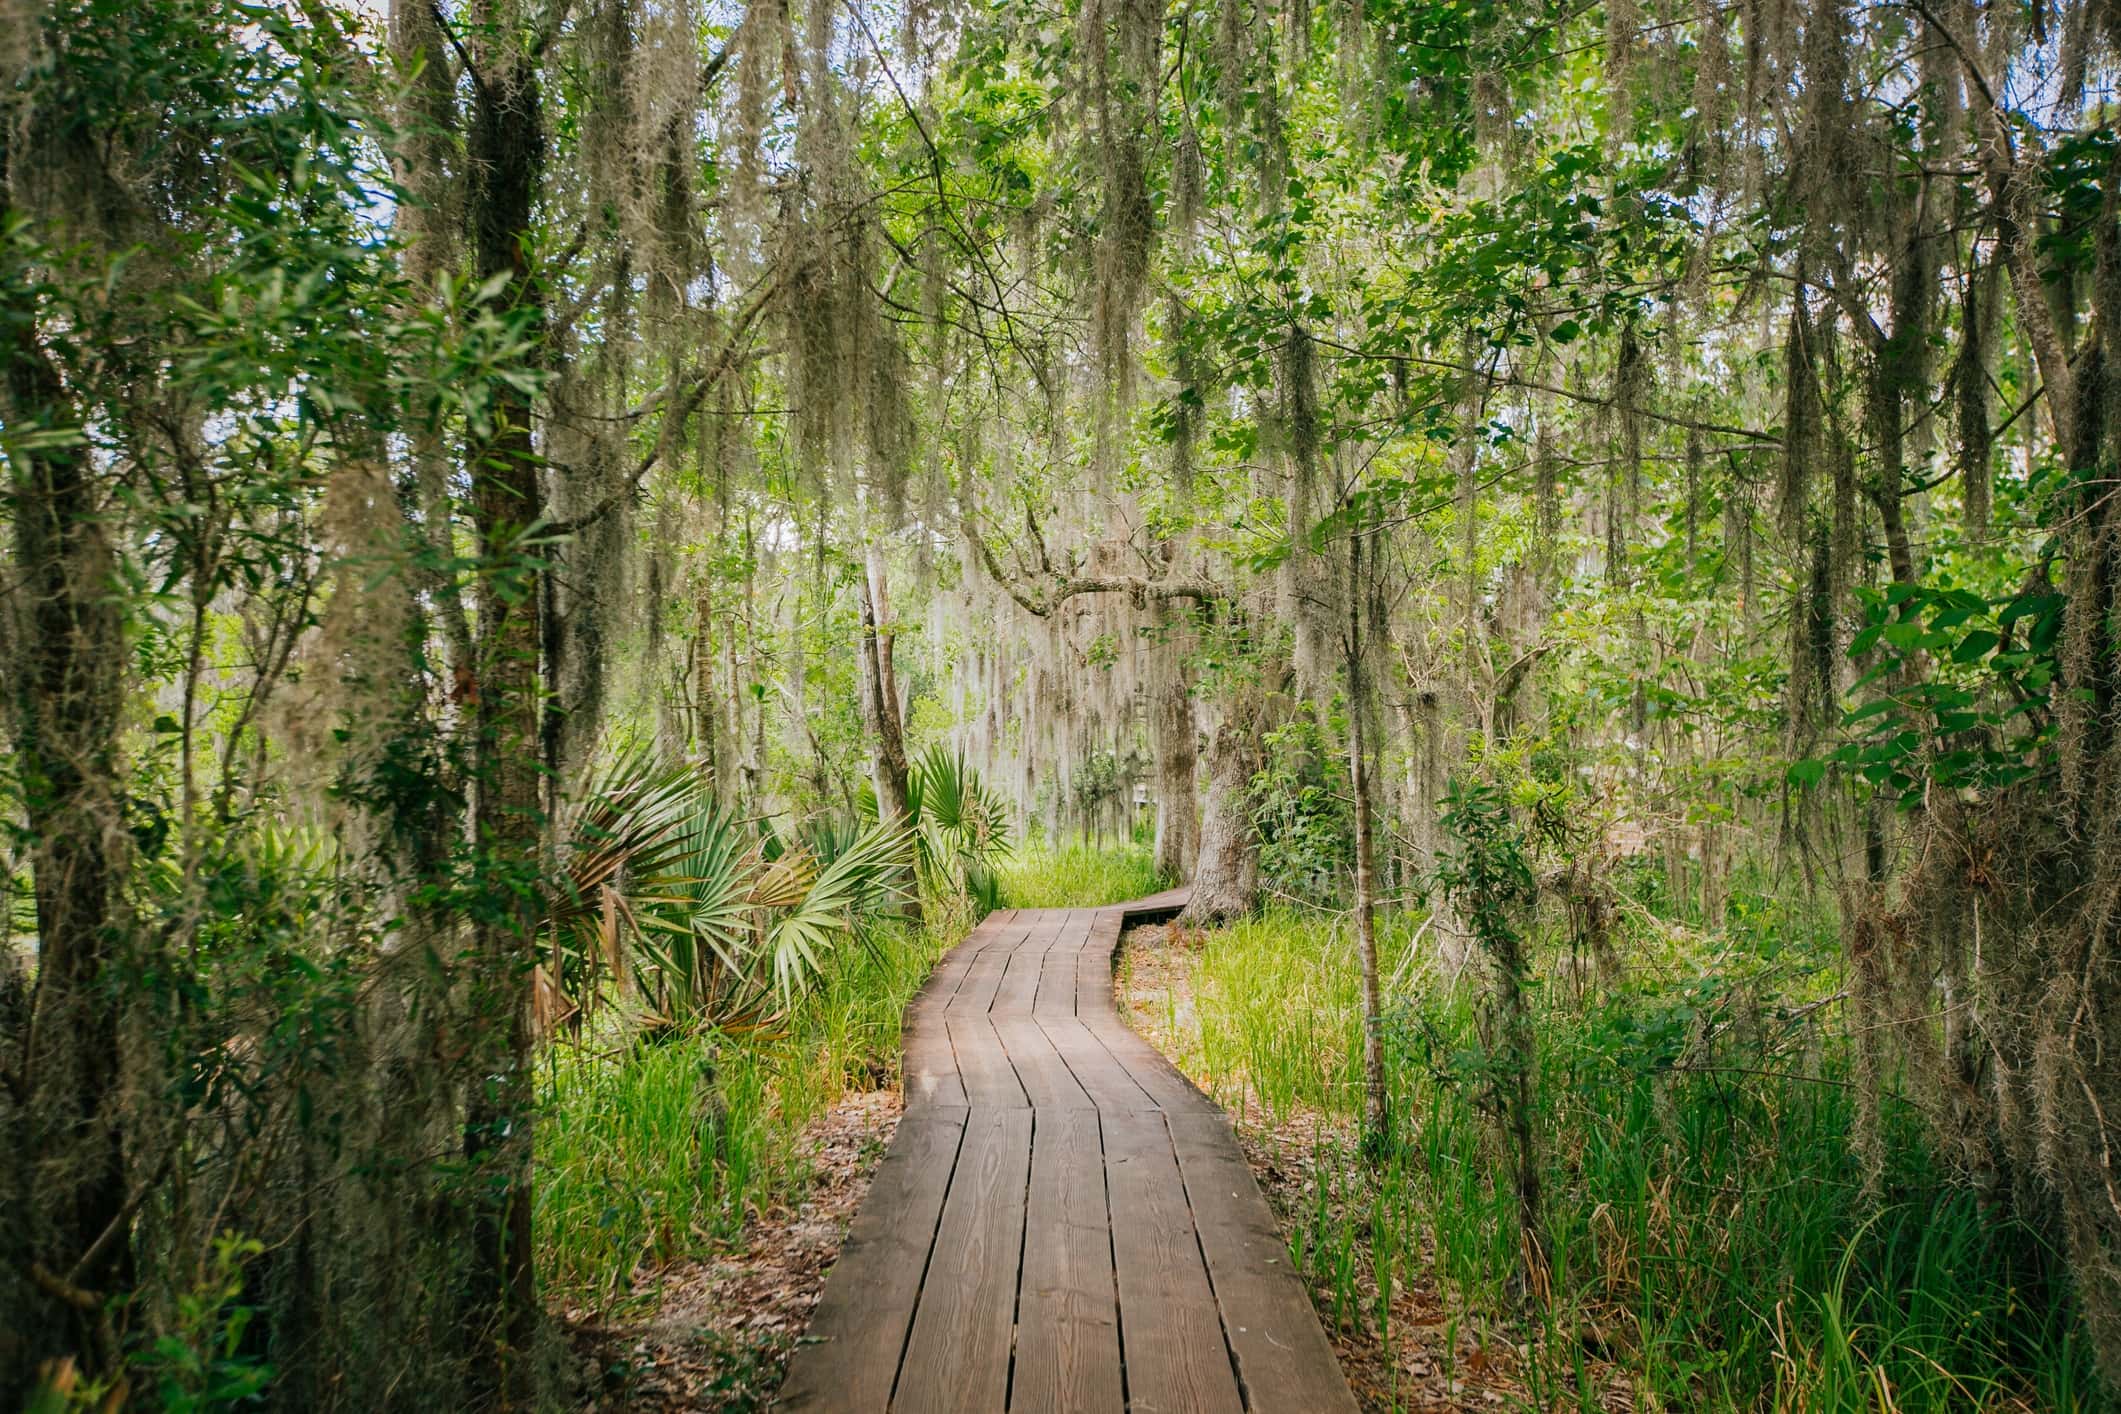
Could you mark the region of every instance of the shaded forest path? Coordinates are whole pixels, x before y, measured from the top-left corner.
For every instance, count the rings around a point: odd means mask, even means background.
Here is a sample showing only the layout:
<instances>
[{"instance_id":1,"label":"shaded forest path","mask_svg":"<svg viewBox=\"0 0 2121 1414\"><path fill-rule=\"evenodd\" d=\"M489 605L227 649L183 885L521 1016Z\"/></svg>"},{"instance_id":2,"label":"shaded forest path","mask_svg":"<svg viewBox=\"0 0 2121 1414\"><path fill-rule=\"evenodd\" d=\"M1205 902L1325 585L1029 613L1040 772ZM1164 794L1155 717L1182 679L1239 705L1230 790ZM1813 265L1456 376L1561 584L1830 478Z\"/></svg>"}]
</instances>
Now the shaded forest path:
<instances>
[{"instance_id":1,"label":"shaded forest path","mask_svg":"<svg viewBox=\"0 0 2121 1414\"><path fill-rule=\"evenodd\" d=\"M944 958L905 1015L905 1115L825 1286L805 1344L793 1357L778 1408L850 1414L1138 1411L1142 1414L1307 1414L1356 1407L1223 1112L1116 1016L1112 954L1127 921L1176 912L1187 896L1177 891L1106 909L998 911Z\"/></svg>"}]
</instances>

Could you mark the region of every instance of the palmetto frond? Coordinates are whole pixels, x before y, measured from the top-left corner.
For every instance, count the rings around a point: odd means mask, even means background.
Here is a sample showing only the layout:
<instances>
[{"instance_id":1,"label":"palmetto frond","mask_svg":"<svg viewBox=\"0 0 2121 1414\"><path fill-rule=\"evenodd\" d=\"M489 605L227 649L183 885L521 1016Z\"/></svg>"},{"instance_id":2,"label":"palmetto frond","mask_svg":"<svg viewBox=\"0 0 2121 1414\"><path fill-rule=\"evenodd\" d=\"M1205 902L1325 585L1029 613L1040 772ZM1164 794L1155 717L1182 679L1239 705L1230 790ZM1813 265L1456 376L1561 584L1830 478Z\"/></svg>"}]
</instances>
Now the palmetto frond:
<instances>
[{"instance_id":1,"label":"palmetto frond","mask_svg":"<svg viewBox=\"0 0 2121 1414\"><path fill-rule=\"evenodd\" d=\"M889 901L913 851L912 832L902 829L813 826L785 837L716 805L696 770L657 764L644 753L622 753L606 763L578 795L565 828L561 867L548 889L544 919L551 952L540 968L538 1013L544 1026L587 1015L603 992L638 993L635 1016L653 1026L757 1027L787 1008L837 948L858 935L858 918Z\"/></svg>"},{"instance_id":2,"label":"palmetto frond","mask_svg":"<svg viewBox=\"0 0 2121 1414\"><path fill-rule=\"evenodd\" d=\"M911 832L878 824L869 829L817 874L799 904L775 922L767 935L773 984L784 1000L792 997L795 989L820 969L824 956L844 938L853 935L856 913L878 907L894 898L895 880L902 876L912 848Z\"/></svg>"}]
</instances>

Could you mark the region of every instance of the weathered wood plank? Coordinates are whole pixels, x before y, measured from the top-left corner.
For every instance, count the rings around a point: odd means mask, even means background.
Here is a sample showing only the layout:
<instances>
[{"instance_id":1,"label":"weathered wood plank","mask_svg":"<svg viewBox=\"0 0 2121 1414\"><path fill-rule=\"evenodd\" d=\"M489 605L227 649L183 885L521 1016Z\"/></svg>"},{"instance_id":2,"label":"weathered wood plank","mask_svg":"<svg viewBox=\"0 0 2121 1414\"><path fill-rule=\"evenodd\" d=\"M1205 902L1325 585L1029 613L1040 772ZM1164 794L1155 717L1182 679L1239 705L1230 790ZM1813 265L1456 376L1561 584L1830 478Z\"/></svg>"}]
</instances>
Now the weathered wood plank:
<instances>
[{"instance_id":1,"label":"weathered wood plank","mask_svg":"<svg viewBox=\"0 0 2121 1414\"><path fill-rule=\"evenodd\" d=\"M1029 1100L990 1021L986 1014L951 1014L946 1024L968 1101L972 1108L1029 1108Z\"/></svg>"},{"instance_id":2,"label":"weathered wood plank","mask_svg":"<svg viewBox=\"0 0 2121 1414\"><path fill-rule=\"evenodd\" d=\"M1112 983L1113 953L1118 934L1117 921L1108 926L1101 916L1093 919L1077 958L1077 981L1076 1012L1086 1022L1111 1010L1114 1004Z\"/></svg>"},{"instance_id":3,"label":"weathered wood plank","mask_svg":"<svg viewBox=\"0 0 2121 1414\"><path fill-rule=\"evenodd\" d=\"M1097 1108L1044 1031L1032 1017L994 1015L989 1021L1032 1108L1042 1111L1088 1110Z\"/></svg>"},{"instance_id":4,"label":"weathered wood plank","mask_svg":"<svg viewBox=\"0 0 2121 1414\"><path fill-rule=\"evenodd\" d=\"M780 1409L826 1411L830 1414L878 1414L886 1409L961 1144L967 1117L965 1109L931 1105L904 1115L826 1283L803 1344L794 1354L777 1404Z\"/></svg>"},{"instance_id":5,"label":"weathered wood plank","mask_svg":"<svg viewBox=\"0 0 2121 1414\"><path fill-rule=\"evenodd\" d=\"M1077 981L1082 951L1089 934L1089 917L1082 913L1074 913L1070 918L1043 961L1038 992L1032 1007L1033 1014L1039 1016L1075 1016L1077 1001Z\"/></svg>"},{"instance_id":6,"label":"weathered wood plank","mask_svg":"<svg viewBox=\"0 0 2121 1414\"><path fill-rule=\"evenodd\" d=\"M1026 929L1013 948L989 1008L990 1012L1028 1014L1036 994L1045 955L1060 931L1059 923L1049 921Z\"/></svg>"},{"instance_id":7,"label":"weathered wood plank","mask_svg":"<svg viewBox=\"0 0 2121 1414\"><path fill-rule=\"evenodd\" d=\"M1032 1116L1028 1110L972 1111L927 1269L891 1408L904 1414L991 1414L1006 1408L1032 1134Z\"/></svg>"},{"instance_id":8,"label":"weathered wood plank","mask_svg":"<svg viewBox=\"0 0 2121 1414\"><path fill-rule=\"evenodd\" d=\"M1106 1201L1099 1116L1092 1110L1036 1114L1018 1319L1018 1346L1009 1406L1014 1411L1064 1411L1071 1414L1114 1414L1124 1406L1110 1224Z\"/></svg>"},{"instance_id":9,"label":"weathered wood plank","mask_svg":"<svg viewBox=\"0 0 2121 1414\"><path fill-rule=\"evenodd\" d=\"M1118 1112L1154 1109L1156 1104L1081 1021L1071 1017L1040 1018L1038 1024L1070 1070L1072 1076L1100 1110Z\"/></svg>"},{"instance_id":10,"label":"weathered wood plank","mask_svg":"<svg viewBox=\"0 0 2121 1414\"><path fill-rule=\"evenodd\" d=\"M1173 1113L1219 1115L1221 1110L1149 1043L1108 1013L1083 1019L1084 1025L1155 1103L1157 1107Z\"/></svg>"},{"instance_id":11,"label":"weathered wood plank","mask_svg":"<svg viewBox=\"0 0 2121 1414\"><path fill-rule=\"evenodd\" d=\"M1166 1114L1166 1118L1224 1328L1250 1410L1302 1409L1327 1414L1355 1414L1357 1407L1267 1205L1226 1121L1218 1115Z\"/></svg>"},{"instance_id":12,"label":"weathered wood plank","mask_svg":"<svg viewBox=\"0 0 2121 1414\"><path fill-rule=\"evenodd\" d=\"M902 1042L902 1088L909 1110L928 1105L962 1107L968 1102L952 1045L939 1012L928 1018L910 1018Z\"/></svg>"},{"instance_id":13,"label":"weathered wood plank","mask_svg":"<svg viewBox=\"0 0 2121 1414\"><path fill-rule=\"evenodd\" d=\"M1129 1406L1140 1414L1240 1414L1242 1405L1213 1292L1199 1250L1169 1134L1160 1113L1102 1115L1107 1182Z\"/></svg>"},{"instance_id":14,"label":"weathered wood plank","mask_svg":"<svg viewBox=\"0 0 2121 1414\"><path fill-rule=\"evenodd\" d=\"M962 981L945 1008L952 1013L967 1012L985 1012L990 1009L1004 973L1024 930L1019 930L982 948L974 957Z\"/></svg>"}]
</instances>

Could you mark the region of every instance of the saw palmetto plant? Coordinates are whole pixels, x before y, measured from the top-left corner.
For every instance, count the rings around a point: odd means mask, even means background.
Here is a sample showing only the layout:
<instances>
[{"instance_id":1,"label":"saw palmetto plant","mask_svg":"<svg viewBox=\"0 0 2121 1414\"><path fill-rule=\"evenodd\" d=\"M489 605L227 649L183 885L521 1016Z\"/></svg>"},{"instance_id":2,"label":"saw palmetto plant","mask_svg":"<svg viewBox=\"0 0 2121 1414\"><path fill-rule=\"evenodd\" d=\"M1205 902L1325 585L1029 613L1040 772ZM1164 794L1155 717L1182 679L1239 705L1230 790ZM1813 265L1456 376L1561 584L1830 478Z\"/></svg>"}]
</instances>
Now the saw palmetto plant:
<instances>
[{"instance_id":1,"label":"saw palmetto plant","mask_svg":"<svg viewBox=\"0 0 2121 1414\"><path fill-rule=\"evenodd\" d=\"M604 766L581 793L547 906L549 953L541 964L538 1009L541 1027L582 1031L602 1005L623 1004L630 1023L658 1030L672 1028L754 1029L784 1014L836 949L861 942L860 920L890 903L915 841L912 831L873 824L866 829L782 837L716 804L706 781L693 768L664 766L639 753L621 753Z\"/></svg>"},{"instance_id":2,"label":"saw palmetto plant","mask_svg":"<svg viewBox=\"0 0 2121 1414\"><path fill-rule=\"evenodd\" d=\"M961 897L988 911L999 905L999 889L996 869L1011 853L1007 804L959 751L938 742L930 747L908 772L907 795L910 829L920 876L926 885L937 892ZM877 814L875 794L866 787L860 797L863 819L873 821Z\"/></svg>"}]
</instances>

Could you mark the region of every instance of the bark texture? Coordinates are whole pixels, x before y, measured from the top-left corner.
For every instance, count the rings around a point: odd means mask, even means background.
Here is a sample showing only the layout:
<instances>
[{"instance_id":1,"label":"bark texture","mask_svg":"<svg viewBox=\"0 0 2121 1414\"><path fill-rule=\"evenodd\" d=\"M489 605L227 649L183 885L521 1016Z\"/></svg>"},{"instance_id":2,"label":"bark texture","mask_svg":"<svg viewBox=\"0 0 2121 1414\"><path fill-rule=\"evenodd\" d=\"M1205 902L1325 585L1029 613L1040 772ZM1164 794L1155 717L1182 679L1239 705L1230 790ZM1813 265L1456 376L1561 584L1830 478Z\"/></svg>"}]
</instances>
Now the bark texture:
<instances>
[{"instance_id":1,"label":"bark texture","mask_svg":"<svg viewBox=\"0 0 2121 1414\"><path fill-rule=\"evenodd\" d=\"M1216 728L1209 741L1207 756L1208 783L1192 897L1181 919L1188 924L1210 924L1248 915L1257 908L1259 893L1259 858L1257 834L1250 805L1251 782L1260 767L1261 754L1256 714L1236 711Z\"/></svg>"},{"instance_id":2,"label":"bark texture","mask_svg":"<svg viewBox=\"0 0 2121 1414\"><path fill-rule=\"evenodd\" d=\"M486 575L474 648L477 790L473 821L489 897L478 918L468 994L477 1060L464 1131L465 1156L473 1174L474 1282L468 1318L492 1320L492 1330L470 1335L485 1394L503 1404L520 1404L530 1397L533 1379L531 1352L539 1320L531 1240L532 1083L528 1010L535 957L535 884L543 831L542 603L545 565L523 537L543 512L530 390L512 381L494 388L491 433L469 449L475 518ZM536 62L521 36L497 18L495 38L479 59L468 142L473 263L481 281L505 275L503 300L536 338L543 323L542 300L531 251L534 205L544 166L543 109Z\"/></svg>"},{"instance_id":3,"label":"bark texture","mask_svg":"<svg viewBox=\"0 0 2121 1414\"><path fill-rule=\"evenodd\" d=\"M1159 873L1176 883L1192 879L1200 846L1201 824L1196 784L1197 740L1194 705L1189 683L1182 669L1175 663L1166 667L1154 701L1157 785L1154 860ZM1177 658L1176 649L1168 645L1162 650Z\"/></svg>"}]
</instances>

